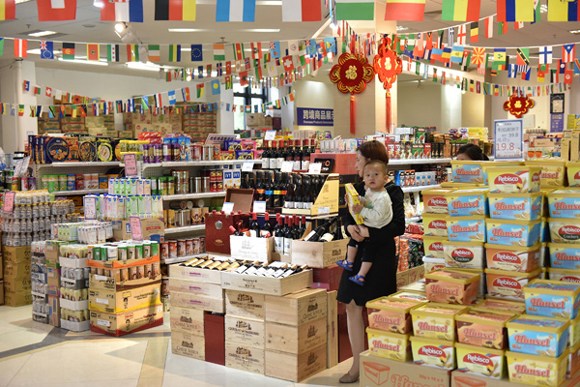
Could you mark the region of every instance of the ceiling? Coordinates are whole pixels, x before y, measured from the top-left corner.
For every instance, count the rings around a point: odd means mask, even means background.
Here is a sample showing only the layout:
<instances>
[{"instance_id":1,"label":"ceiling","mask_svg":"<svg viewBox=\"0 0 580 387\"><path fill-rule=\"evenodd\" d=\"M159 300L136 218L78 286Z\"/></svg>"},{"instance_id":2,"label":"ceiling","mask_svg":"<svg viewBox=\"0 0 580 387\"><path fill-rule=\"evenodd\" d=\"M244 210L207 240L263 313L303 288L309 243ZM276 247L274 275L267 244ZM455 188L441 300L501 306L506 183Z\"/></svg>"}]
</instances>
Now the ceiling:
<instances>
[{"instance_id":1,"label":"ceiling","mask_svg":"<svg viewBox=\"0 0 580 387\"><path fill-rule=\"evenodd\" d=\"M211 58L212 52L211 43L223 40L227 42L249 42L278 40L283 41L305 39L316 37L332 36L329 19L321 22L287 23L282 22L281 1L257 0L256 23L215 23L215 0L197 0L197 22L185 22L154 21L154 0L144 0L144 23L132 23L131 27L141 43L160 43L162 63L167 64L168 49L166 45L180 43L184 49L191 44L204 44L204 58ZM0 37L27 38L27 33L34 30L51 30L60 34L46 39L60 42L93 43L112 43L123 44L114 31L114 22L100 22L100 10L93 6L93 0L78 0L76 20L68 22L39 22L35 1L29 1L17 5L16 15L18 19L0 23ZM519 47L555 45L580 41L580 36L572 34L568 31L580 28L580 23L573 22L563 23L551 23L544 20L535 24L526 23L525 28L514 32L512 25L507 35L497 36L496 30L492 39L484 38L481 24L479 46L492 47ZM430 31L460 24L456 22L441 22L441 8L442 0L427 0L424 21L420 22L398 22L399 26L408 28L404 33ZM30 54L27 60L36 60L38 66L78 69L88 71L127 72L123 63L102 68L48 60L40 60L38 55ZM374 31L378 24L379 33L385 24L393 28L393 23L385 23L381 20L376 23L362 22L350 22L351 26L358 32ZM481 18L496 13L496 0L482 0ZM5 47L6 52L0 63L5 64L12 59L12 44L8 40ZM195 28L201 31L186 33L168 32L168 28ZM384 14L385 2L376 0L376 12L379 18ZM189 52L183 52L181 66L190 66ZM280 32L251 32L247 29L280 29ZM85 47L77 45L77 55L83 55ZM31 42L28 49L38 48L38 42ZM226 45L226 53L231 57L231 46ZM55 43L55 49L60 49L60 43ZM325 0L319 0L324 7ZM555 57L559 51L554 49Z\"/></svg>"}]
</instances>

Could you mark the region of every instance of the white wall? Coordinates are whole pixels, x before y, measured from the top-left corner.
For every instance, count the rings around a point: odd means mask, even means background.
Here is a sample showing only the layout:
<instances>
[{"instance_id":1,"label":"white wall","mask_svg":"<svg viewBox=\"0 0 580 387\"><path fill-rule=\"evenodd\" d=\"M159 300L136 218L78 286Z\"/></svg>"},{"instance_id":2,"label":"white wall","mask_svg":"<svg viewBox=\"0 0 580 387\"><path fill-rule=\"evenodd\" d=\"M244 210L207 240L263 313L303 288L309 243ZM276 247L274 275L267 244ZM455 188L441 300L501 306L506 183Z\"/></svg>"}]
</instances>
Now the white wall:
<instances>
[{"instance_id":1,"label":"white wall","mask_svg":"<svg viewBox=\"0 0 580 387\"><path fill-rule=\"evenodd\" d=\"M398 126L436 126L438 130L442 130L441 126L442 120L442 112L441 87L428 80L424 80L419 83L417 81L409 82L398 82Z\"/></svg>"},{"instance_id":2,"label":"white wall","mask_svg":"<svg viewBox=\"0 0 580 387\"><path fill-rule=\"evenodd\" d=\"M293 85L296 93L296 98L293 108L293 121L290 125L289 121L284 122L284 115L283 118L283 126L287 127L291 129L330 130L332 127L306 126L297 126L296 115L296 110L294 107L309 108L324 108L335 109L334 100L339 93L334 85L330 81L326 82L321 77L316 80L307 77ZM341 118L339 119L340 113L334 110L334 119L335 129ZM334 135L338 134L335 130ZM329 74L325 72L323 74Z\"/></svg>"}]
</instances>

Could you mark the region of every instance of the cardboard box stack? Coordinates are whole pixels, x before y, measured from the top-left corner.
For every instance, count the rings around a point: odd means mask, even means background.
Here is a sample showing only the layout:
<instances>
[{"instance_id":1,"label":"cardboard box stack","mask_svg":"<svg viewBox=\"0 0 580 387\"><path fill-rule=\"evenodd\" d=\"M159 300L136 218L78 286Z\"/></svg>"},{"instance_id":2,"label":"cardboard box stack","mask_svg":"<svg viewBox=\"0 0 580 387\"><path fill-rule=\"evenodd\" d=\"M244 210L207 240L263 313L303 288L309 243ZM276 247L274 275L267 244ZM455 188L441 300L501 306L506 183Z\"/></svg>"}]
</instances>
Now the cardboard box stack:
<instances>
[{"instance_id":1,"label":"cardboard box stack","mask_svg":"<svg viewBox=\"0 0 580 387\"><path fill-rule=\"evenodd\" d=\"M217 132L217 108L214 108L214 104L191 103L183 104L184 110L183 114L182 129L183 133L190 135L192 139L198 141L205 140L209 134Z\"/></svg>"},{"instance_id":2,"label":"cardboard box stack","mask_svg":"<svg viewBox=\"0 0 580 387\"><path fill-rule=\"evenodd\" d=\"M89 256L87 263L90 274L88 304L90 311L90 329L94 332L115 336L121 336L153 327L163 324L163 307L160 296L161 277L159 247L159 242L149 240L139 241L130 240L118 242L99 244L88 246Z\"/></svg>"},{"instance_id":3,"label":"cardboard box stack","mask_svg":"<svg viewBox=\"0 0 580 387\"><path fill-rule=\"evenodd\" d=\"M5 304L9 306L20 306L32 303L31 286L31 253L30 246L22 246L18 247L12 246L3 246L3 255L4 261L3 268L4 296Z\"/></svg>"},{"instance_id":4,"label":"cardboard box stack","mask_svg":"<svg viewBox=\"0 0 580 387\"><path fill-rule=\"evenodd\" d=\"M60 312L60 326L65 329L78 332L89 330L89 309L88 305L89 287L88 278L89 270L87 265L89 254L89 249L87 245L75 243L61 244L59 248L60 284L59 294Z\"/></svg>"},{"instance_id":5,"label":"cardboard box stack","mask_svg":"<svg viewBox=\"0 0 580 387\"><path fill-rule=\"evenodd\" d=\"M48 324L49 322L50 308L51 306L48 297L48 279L45 252L46 244L45 240L40 242L33 242L31 246L31 272L32 304L32 320Z\"/></svg>"},{"instance_id":6,"label":"cardboard box stack","mask_svg":"<svg viewBox=\"0 0 580 387\"><path fill-rule=\"evenodd\" d=\"M61 272L60 259L60 247L68 242L53 240L47 240L44 244L46 275L47 288L46 293L48 297L47 321L48 324L58 327L60 327L60 321L61 317L60 308Z\"/></svg>"}]
</instances>

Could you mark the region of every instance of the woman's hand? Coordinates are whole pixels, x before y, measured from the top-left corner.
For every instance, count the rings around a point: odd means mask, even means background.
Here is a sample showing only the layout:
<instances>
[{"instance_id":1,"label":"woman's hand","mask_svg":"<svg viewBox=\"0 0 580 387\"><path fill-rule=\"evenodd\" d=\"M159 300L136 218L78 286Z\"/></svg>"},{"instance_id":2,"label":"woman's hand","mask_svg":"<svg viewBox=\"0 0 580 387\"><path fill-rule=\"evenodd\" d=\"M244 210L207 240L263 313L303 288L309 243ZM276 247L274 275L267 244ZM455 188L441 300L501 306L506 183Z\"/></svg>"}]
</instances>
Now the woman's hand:
<instances>
[{"instance_id":1,"label":"woman's hand","mask_svg":"<svg viewBox=\"0 0 580 387\"><path fill-rule=\"evenodd\" d=\"M366 238L360 234L360 228L362 227L366 229L367 228L363 226L353 225L348 225L347 229L349 233L354 240L358 242L361 242ZM366 231L368 235L368 230L366 230Z\"/></svg>"},{"instance_id":2,"label":"woman's hand","mask_svg":"<svg viewBox=\"0 0 580 387\"><path fill-rule=\"evenodd\" d=\"M363 225L359 225L358 228L358 233L361 237L366 238L370 237L370 235L367 227Z\"/></svg>"}]
</instances>

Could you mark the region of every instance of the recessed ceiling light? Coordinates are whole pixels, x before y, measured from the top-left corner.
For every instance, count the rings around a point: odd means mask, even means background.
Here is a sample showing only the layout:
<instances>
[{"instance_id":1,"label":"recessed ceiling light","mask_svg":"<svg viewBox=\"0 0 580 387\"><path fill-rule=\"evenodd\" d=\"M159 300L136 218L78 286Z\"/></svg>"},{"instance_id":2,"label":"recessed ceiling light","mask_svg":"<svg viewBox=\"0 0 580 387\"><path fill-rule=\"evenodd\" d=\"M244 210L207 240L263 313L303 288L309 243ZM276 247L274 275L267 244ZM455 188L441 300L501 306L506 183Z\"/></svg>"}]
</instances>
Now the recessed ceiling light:
<instances>
[{"instance_id":1,"label":"recessed ceiling light","mask_svg":"<svg viewBox=\"0 0 580 387\"><path fill-rule=\"evenodd\" d=\"M36 31L38 32L34 32L28 33L28 36L37 37L42 37L49 36L57 34L57 32L51 31Z\"/></svg>"},{"instance_id":2,"label":"recessed ceiling light","mask_svg":"<svg viewBox=\"0 0 580 387\"><path fill-rule=\"evenodd\" d=\"M205 29L187 28L168 28L168 32L176 32L180 33L187 32L202 32L209 31Z\"/></svg>"},{"instance_id":3,"label":"recessed ceiling light","mask_svg":"<svg viewBox=\"0 0 580 387\"><path fill-rule=\"evenodd\" d=\"M577 30L570 30L569 32L572 34L580 34L580 29L575 29Z\"/></svg>"},{"instance_id":4,"label":"recessed ceiling light","mask_svg":"<svg viewBox=\"0 0 580 387\"><path fill-rule=\"evenodd\" d=\"M27 53L31 54L35 54L40 55L41 53L41 49L39 48L35 48L37 49L33 49L27 50ZM59 50L53 50L53 53L54 55L61 54L61 51Z\"/></svg>"},{"instance_id":5,"label":"recessed ceiling light","mask_svg":"<svg viewBox=\"0 0 580 387\"><path fill-rule=\"evenodd\" d=\"M242 29L241 31L247 32L266 33L275 33L280 32L280 29L272 28L271 29L267 28L257 28L255 29Z\"/></svg>"},{"instance_id":6,"label":"recessed ceiling light","mask_svg":"<svg viewBox=\"0 0 580 387\"><path fill-rule=\"evenodd\" d=\"M405 31L409 29L408 27L402 26L397 25L396 27L396 31L398 32L403 31Z\"/></svg>"},{"instance_id":7,"label":"recessed ceiling light","mask_svg":"<svg viewBox=\"0 0 580 387\"><path fill-rule=\"evenodd\" d=\"M59 61L67 63L84 64L88 65L107 66L109 65L109 63L105 61L91 61L76 59L64 59L61 57L59 57L58 60Z\"/></svg>"},{"instance_id":8,"label":"recessed ceiling light","mask_svg":"<svg viewBox=\"0 0 580 387\"><path fill-rule=\"evenodd\" d=\"M16 4L20 4L25 3L33 0L16 0L15 3Z\"/></svg>"}]
</instances>

